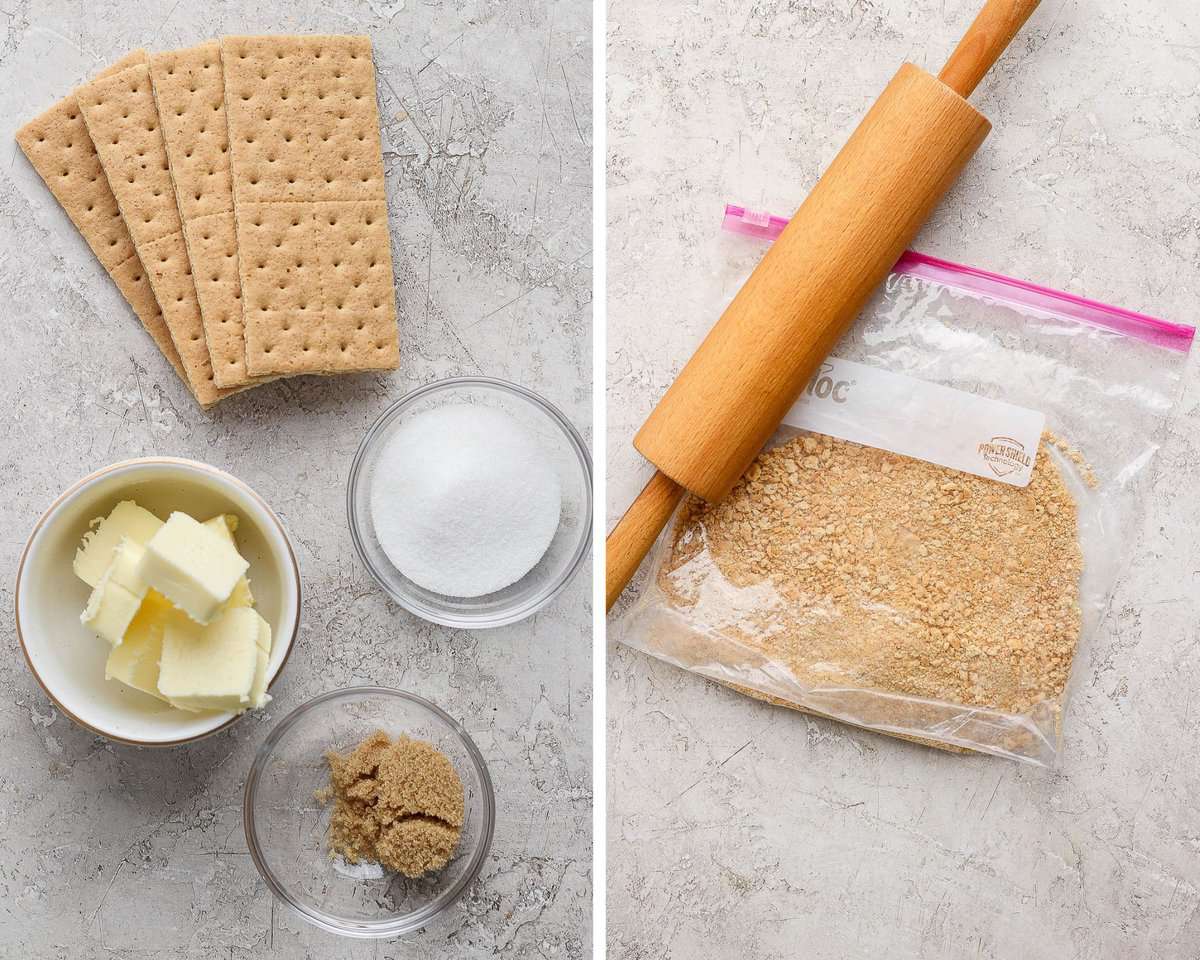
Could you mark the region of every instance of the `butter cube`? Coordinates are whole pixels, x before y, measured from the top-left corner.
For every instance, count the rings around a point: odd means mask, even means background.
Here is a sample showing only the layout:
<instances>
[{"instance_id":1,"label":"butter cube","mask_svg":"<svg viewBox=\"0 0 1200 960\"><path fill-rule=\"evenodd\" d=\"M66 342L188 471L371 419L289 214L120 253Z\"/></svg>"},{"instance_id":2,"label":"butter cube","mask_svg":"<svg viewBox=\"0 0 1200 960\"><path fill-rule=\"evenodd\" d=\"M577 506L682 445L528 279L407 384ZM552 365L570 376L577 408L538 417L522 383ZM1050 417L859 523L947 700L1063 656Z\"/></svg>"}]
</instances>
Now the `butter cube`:
<instances>
[{"instance_id":1,"label":"butter cube","mask_svg":"<svg viewBox=\"0 0 1200 960\"><path fill-rule=\"evenodd\" d=\"M267 684L267 671L272 642L272 633L270 625L260 617L257 639L257 657L255 673L251 691L251 705L255 708L261 708L272 699L266 692Z\"/></svg>"},{"instance_id":2,"label":"butter cube","mask_svg":"<svg viewBox=\"0 0 1200 960\"><path fill-rule=\"evenodd\" d=\"M236 548L236 544L233 534L237 530L239 521L236 515L230 514L223 514L212 518L202 524L220 535ZM229 599L225 604L225 608L238 607L253 607L254 599L250 589L248 579L243 575L237 582Z\"/></svg>"},{"instance_id":3,"label":"butter cube","mask_svg":"<svg viewBox=\"0 0 1200 960\"><path fill-rule=\"evenodd\" d=\"M107 518L97 518L90 523L92 528L84 534L80 548L76 552L73 567L75 574L92 588L96 587L110 564L114 552L122 539L127 539L143 547L164 523L157 517L131 500L119 502Z\"/></svg>"},{"instance_id":4,"label":"butter cube","mask_svg":"<svg viewBox=\"0 0 1200 960\"><path fill-rule=\"evenodd\" d=\"M111 651L106 663L105 673L106 679L114 679L161 700L166 700L158 690L159 667L166 624L170 619L183 617L164 597L152 590L147 593L140 608L125 633L123 642Z\"/></svg>"},{"instance_id":5,"label":"butter cube","mask_svg":"<svg viewBox=\"0 0 1200 960\"><path fill-rule=\"evenodd\" d=\"M111 561L93 590L79 620L115 647L120 645L148 590L148 586L139 574L146 548L126 538L120 541L113 554Z\"/></svg>"},{"instance_id":6,"label":"butter cube","mask_svg":"<svg viewBox=\"0 0 1200 960\"><path fill-rule=\"evenodd\" d=\"M165 624L158 682L159 693L175 707L190 711L219 711L239 712L251 706L255 675L258 668L259 638L261 617L252 609L239 607L226 610L210 624L202 626L180 617Z\"/></svg>"},{"instance_id":7,"label":"butter cube","mask_svg":"<svg viewBox=\"0 0 1200 960\"><path fill-rule=\"evenodd\" d=\"M248 568L248 564L238 553L229 540L182 512L173 512L165 523L147 542L140 572L145 581L199 624L209 624L229 599L238 581Z\"/></svg>"}]
</instances>

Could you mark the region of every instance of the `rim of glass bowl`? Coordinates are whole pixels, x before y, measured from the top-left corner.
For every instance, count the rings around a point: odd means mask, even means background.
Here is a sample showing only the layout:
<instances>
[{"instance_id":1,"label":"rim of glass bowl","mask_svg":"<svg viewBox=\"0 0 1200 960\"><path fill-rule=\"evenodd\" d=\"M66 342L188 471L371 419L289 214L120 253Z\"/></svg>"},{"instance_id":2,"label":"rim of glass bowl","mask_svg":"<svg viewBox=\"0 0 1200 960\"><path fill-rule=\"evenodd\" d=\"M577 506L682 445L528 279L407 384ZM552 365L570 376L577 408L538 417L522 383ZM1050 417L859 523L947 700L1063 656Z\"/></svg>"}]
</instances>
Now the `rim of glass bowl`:
<instances>
[{"instance_id":1,"label":"rim of glass bowl","mask_svg":"<svg viewBox=\"0 0 1200 960\"><path fill-rule=\"evenodd\" d=\"M418 695L388 687L366 685L338 689L319 695L296 708L277 724L258 749L246 780L243 803L243 820L248 849L260 875L277 898L310 923L329 932L344 936L365 939L396 937L416 931L456 903L468 887L478 876L492 844L495 822L495 799L492 781L483 757L471 737L456 720L435 704ZM291 727L308 712L330 701L364 696L377 695L405 700L423 707L445 722L459 738L472 762L481 787L483 836L467 869L447 895L408 915L389 921L374 922L348 921L303 904L289 894L267 864L257 836L253 806L259 780L276 746Z\"/></svg>"},{"instance_id":2,"label":"rim of glass bowl","mask_svg":"<svg viewBox=\"0 0 1200 960\"><path fill-rule=\"evenodd\" d=\"M427 621L454 628L484 629L508 625L527 618L551 602L571 581L591 551L593 502L591 458L581 435L557 407L529 389L502 379L484 377L458 377L435 381L413 390L388 406L367 431L354 456L347 483L347 514L351 537L357 555L378 585L403 608ZM429 394L452 389L472 387L493 388L528 401L543 410L561 430L577 457L585 479L585 507L584 530L570 563L559 577L526 603L504 613L477 617L456 615L394 590L372 562L366 550L356 517L358 479L366 456L383 430L403 411Z\"/></svg>"}]
</instances>

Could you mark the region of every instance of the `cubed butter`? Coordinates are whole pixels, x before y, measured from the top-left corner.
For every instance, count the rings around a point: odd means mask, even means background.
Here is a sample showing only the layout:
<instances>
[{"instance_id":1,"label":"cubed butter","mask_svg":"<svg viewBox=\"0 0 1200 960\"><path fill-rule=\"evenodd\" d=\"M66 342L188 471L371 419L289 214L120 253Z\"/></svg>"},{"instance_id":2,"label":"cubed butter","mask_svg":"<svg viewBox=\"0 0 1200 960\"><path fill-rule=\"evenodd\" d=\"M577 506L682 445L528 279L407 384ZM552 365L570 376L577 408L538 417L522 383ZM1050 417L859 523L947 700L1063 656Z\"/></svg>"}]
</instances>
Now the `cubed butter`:
<instances>
[{"instance_id":1,"label":"cubed butter","mask_svg":"<svg viewBox=\"0 0 1200 960\"><path fill-rule=\"evenodd\" d=\"M76 552L73 567L75 574L92 588L96 587L110 564L115 550L122 539L127 539L139 545L145 545L164 523L160 519L131 500L119 502L106 518L98 518L92 521L90 530L84 534L80 548Z\"/></svg>"},{"instance_id":2,"label":"cubed butter","mask_svg":"<svg viewBox=\"0 0 1200 960\"><path fill-rule=\"evenodd\" d=\"M219 711L239 712L253 705L252 697L260 650L260 626L262 619L253 609L240 607L225 610L210 624L202 626L180 617L165 624L157 690L174 706L189 711Z\"/></svg>"},{"instance_id":3,"label":"cubed butter","mask_svg":"<svg viewBox=\"0 0 1200 960\"><path fill-rule=\"evenodd\" d=\"M118 544L107 567L91 594L86 607L80 617L81 622L115 647L120 645L148 590L148 586L139 573L146 548L125 537Z\"/></svg>"},{"instance_id":4,"label":"cubed butter","mask_svg":"<svg viewBox=\"0 0 1200 960\"><path fill-rule=\"evenodd\" d=\"M205 521L202 525L217 533L236 549L236 542L233 536L239 525L238 516L231 514L222 514ZM253 607L254 601L247 577L243 576L237 582L228 600L225 604L225 608L238 607Z\"/></svg>"},{"instance_id":5,"label":"cubed butter","mask_svg":"<svg viewBox=\"0 0 1200 960\"><path fill-rule=\"evenodd\" d=\"M151 590L147 594L125 633L123 642L111 651L107 660L105 672L106 679L114 679L161 700L167 700L158 690L159 667L165 627L168 621L182 616L163 596Z\"/></svg>"},{"instance_id":6,"label":"cubed butter","mask_svg":"<svg viewBox=\"0 0 1200 960\"><path fill-rule=\"evenodd\" d=\"M251 693L251 706L257 709L266 705L271 699L270 695L266 693L267 683L267 672L272 642L272 633L270 625L260 617L257 639L257 657L255 673Z\"/></svg>"},{"instance_id":7,"label":"cubed butter","mask_svg":"<svg viewBox=\"0 0 1200 960\"><path fill-rule=\"evenodd\" d=\"M147 542L140 572L147 583L166 597L198 624L209 624L219 614L249 565L238 553L230 541L183 513L174 511L165 523Z\"/></svg>"}]
</instances>

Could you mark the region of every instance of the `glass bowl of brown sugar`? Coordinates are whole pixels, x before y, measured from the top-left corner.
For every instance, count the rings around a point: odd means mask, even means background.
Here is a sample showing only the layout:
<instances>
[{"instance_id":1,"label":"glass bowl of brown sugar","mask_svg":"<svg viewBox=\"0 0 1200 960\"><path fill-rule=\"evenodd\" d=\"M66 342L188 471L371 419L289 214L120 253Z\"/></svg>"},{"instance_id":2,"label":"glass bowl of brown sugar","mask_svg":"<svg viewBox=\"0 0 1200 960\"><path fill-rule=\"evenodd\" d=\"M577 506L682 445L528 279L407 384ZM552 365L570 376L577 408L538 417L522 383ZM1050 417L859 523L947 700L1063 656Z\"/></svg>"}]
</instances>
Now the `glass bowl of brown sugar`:
<instances>
[{"instance_id":1,"label":"glass bowl of brown sugar","mask_svg":"<svg viewBox=\"0 0 1200 960\"><path fill-rule=\"evenodd\" d=\"M383 687L346 687L317 697L285 716L260 747L246 781L243 811L246 839L254 863L275 896L310 923L332 933L354 938L394 938L419 930L455 904L477 877L491 846L495 815L494 791L483 756L462 726L441 708L414 694ZM461 801L450 815L406 802L396 818L402 838L415 829L424 841L432 828L444 839L450 828L438 818L445 815L457 835L436 860L441 869L408 869L402 856L396 869L385 865L387 852L378 859L346 840L355 829L330 774L353 772L354 762L363 770L353 789L374 788L376 775L382 782L386 760L377 767L368 752L390 742L408 748L397 755L402 766L405 757L436 760L436 770L461 783ZM428 769L416 770L413 789L429 791ZM427 857L428 850L418 848L415 856Z\"/></svg>"}]
</instances>

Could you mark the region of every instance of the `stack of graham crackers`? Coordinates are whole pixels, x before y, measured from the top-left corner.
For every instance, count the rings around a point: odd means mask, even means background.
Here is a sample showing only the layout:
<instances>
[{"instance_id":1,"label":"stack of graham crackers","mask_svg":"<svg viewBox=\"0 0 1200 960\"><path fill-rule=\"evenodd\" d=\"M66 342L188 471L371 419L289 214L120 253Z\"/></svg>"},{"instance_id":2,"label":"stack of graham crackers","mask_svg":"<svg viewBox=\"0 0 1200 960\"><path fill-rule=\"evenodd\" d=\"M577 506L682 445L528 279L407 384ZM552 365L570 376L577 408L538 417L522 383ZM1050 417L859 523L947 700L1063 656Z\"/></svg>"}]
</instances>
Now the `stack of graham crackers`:
<instances>
[{"instance_id":1,"label":"stack of graham crackers","mask_svg":"<svg viewBox=\"0 0 1200 960\"><path fill-rule=\"evenodd\" d=\"M398 365L398 342L375 78L369 38L352 36L226 37L187 49L150 55L140 49L122 59L18 131L17 142L120 289L139 319L203 407L231 394L280 376L392 369Z\"/></svg>"}]
</instances>

